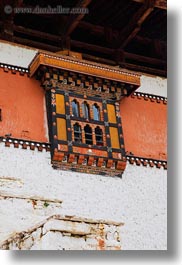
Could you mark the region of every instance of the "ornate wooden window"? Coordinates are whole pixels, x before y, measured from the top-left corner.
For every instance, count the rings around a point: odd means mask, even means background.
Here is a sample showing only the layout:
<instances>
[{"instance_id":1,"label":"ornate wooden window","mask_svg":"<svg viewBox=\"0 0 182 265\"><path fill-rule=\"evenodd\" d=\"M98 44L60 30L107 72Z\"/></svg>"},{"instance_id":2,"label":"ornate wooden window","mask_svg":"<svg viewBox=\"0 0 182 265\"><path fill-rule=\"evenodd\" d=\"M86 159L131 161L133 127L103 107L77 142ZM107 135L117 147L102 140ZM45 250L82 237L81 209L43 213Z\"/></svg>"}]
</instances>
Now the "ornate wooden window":
<instances>
[{"instance_id":1,"label":"ornate wooden window","mask_svg":"<svg viewBox=\"0 0 182 265\"><path fill-rule=\"evenodd\" d=\"M57 69L43 66L38 73L38 77L42 79L46 92L46 98L48 114L50 142L51 142L51 156L53 167L68 170L106 175L120 176L126 165L126 160L122 127L119 105L119 100L127 94L132 92L134 87L121 82L83 74L76 72L70 72L69 70Z\"/></svg>"},{"instance_id":2,"label":"ornate wooden window","mask_svg":"<svg viewBox=\"0 0 182 265\"><path fill-rule=\"evenodd\" d=\"M95 129L96 144L98 146L103 146L104 142L103 144L103 134L102 130L98 125Z\"/></svg>"},{"instance_id":3,"label":"ornate wooden window","mask_svg":"<svg viewBox=\"0 0 182 265\"><path fill-rule=\"evenodd\" d=\"M126 162L122 160L125 154L124 147L123 136L120 117L119 104L113 100L107 99L103 99L98 97L88 96L86 100L81 93L76 93L69 90L69 85L65 86L64 84L62 89L51 89L47 95L47 102L51 97L51 112L49 125L53 124L53 127L50 127L51 134L52 154L52 162L54 166L64 169L86 172L101 174L120 175L125 166Z\"/></svg>"},{"instance_id":4,"label":"ornate wooden window","mask_svg":"<svg viewBox=\"0 0 182 265\"><path fill-rule=\"evenodd\" d=\"M93 138L92 129L88 124L84 127L85 137L85 143L89 145L93 145Z\"/></svg>"},{"instance_id":5,"label":"ornate wooden window","mask_svg":"<svg viewBox=\"0 0 182 265\"><path fill-rule=\"evenodd\" d=\"M90 118L90 108L87 102L83 102L82 105L82 115L85 119L89 120Z\"/></svg>"},{"instance_id":6,"label":"ornate wooden window","mask_svg":"<svg viewBox=\"0 0 182 265\"><path fill-rule=\"evenodd\" d=\"M119 175L120 177L126 166L126 158L120 113L119 102L127 96L134 92L140 85L140 75L127 72L118 68L99 64L65 56L41 52L40 51L30 65L30 76L35 75L40 81L45 90L49 129L49 135L51 146L51 156L53 167L67 170L78 171L96 174L105 174L114 176ZM92 131L92 135L89 135L90 131ZM85 130L83 128L90 128Z\"/></svg>"},{"instance_id":7,"label":"ornate wooden window","mask_svg":"<svg viewBox=\"0 0 182 265\"><path fill-rule=\"evenodd\" d=\"M77 143L82 143L82 133L81 126L77 123L76 122L73 126L74 130L74 141Z\"/></svg>"},{"instance_id":8,"label":"ornate wooden window","mask_svg":"<svg viewBox=\"0 0 182 265\"><path fill-rule=\"evenodd\" d=\"M94 120L99 121L100 119L100 110L97 104L94 104L93 107L93 116Z\"/></svg>"},{"instance_id":9,"label":"ornate wooden window","mask_svg":"<svg viewBox=\"0 0 182 265\"><path fill-rule=\"evenodd\" d=\"M72 102L72 115L76 117L79 117L80 116L79 103L74 99Z\"/></svg>"}]
</instances>

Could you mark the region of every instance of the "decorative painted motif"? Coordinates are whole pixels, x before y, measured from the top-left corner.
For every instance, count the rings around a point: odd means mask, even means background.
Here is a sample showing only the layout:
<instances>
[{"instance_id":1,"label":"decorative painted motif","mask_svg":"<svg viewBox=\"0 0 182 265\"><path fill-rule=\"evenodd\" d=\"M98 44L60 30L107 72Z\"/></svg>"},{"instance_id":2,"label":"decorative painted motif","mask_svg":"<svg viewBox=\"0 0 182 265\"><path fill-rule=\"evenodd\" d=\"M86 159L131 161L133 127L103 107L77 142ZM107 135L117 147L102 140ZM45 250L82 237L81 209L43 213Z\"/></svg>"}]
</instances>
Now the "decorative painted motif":
<instances>
[{"instance_id":1,"label":"decorative painted motif","mask_svg":"<svg viewBox=\"0 0 182 265\"><path fill-rule=\"evenodd\" d=\"M33 150L37 149L39 151L44 151L42 150L50 151L50 145L49 143L45 143L32 141L20 139L8 137L0 137L0 143L2 142L4 143L6 147L10 147L10 145L14 145L14 148L19 148L20 146L24 149L28 149Z\"/></svg>"},{"instance_id":2,"label":"decorative painted motif","mask_svg":"<svg viewBox=\"0 0 182 265\"><path fill-rule=\"evenodd\" d=\"M133 92L133 94L131 94L132 99L133 98L144 99L144 100L153 102L167 104L167 99L166 97L162 97L157 95L148 94L148 93L137 92Z\"/></svg>"},{"instance_id":3,"label":"decorative painted motif","mask_svg":"<svg viewBox=\"0 0 182 265\"><path fill-rule=\"evenodd\" d=\"M54 106L56 106L56 101L55 94L53 92L51 95L51 104Z\"/></svg>"}]
</instances>

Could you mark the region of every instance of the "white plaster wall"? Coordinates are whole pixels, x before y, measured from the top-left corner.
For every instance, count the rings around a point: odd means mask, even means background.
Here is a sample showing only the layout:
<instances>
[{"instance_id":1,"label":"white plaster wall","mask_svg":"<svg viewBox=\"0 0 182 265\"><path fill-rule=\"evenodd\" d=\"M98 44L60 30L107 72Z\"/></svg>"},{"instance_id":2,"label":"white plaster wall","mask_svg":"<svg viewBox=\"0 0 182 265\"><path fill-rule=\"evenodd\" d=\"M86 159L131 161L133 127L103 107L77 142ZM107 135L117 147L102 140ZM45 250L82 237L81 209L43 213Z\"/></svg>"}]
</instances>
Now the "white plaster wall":
<instances>
[{"instance_id":1,"label":"white plaster wall","mask_svg":"<svg viewBox=\"0 0 182 265\"><path fill-rule=\"evenodd\" d=\"M112 221L125 223L121 230L122 249L133 250L139 250L143 249L158 250L166 249L167 239L167 178L165 169L150 168L141 166L128 165L122 179L118 178L69 172L67 171L53 170L50 163L50 153L19 149L12 147L6 147L1 142L0 147L0 243L7 238L13 233L27 229L48 217L54 214L77 216L84 218L112 220ZM49 201L49 207L44 206L45 201ZM37 205L33 205L34 199L37 199Z\"/></svg>"},{"instance_id":2,"label":"white plaster wall","mask_svg":"<svg viewBox=\"0 0 182 265\"><path fill-rule=\"evenodd\" d=\"M147 93L149 94L156 95L164 97L167 97L167 79L165 78L160 77L156 76L150 76L142 75L141 78L141 86L135 91L140 92Z\"/></svg>"},{"instance_id":3,"label":"white plaster wall","mask_svg":"<svg viewBox=\"0 0 182 265\"><path fill-rule=\"evenodd\" d=\"M15 44L9 44L6 42L0 42L0 63L7 64L8 64L25 68L28 68L29 65L34 58L38 50L34 49L30 49L19 46Z\"/></svg>"}]
</instances>

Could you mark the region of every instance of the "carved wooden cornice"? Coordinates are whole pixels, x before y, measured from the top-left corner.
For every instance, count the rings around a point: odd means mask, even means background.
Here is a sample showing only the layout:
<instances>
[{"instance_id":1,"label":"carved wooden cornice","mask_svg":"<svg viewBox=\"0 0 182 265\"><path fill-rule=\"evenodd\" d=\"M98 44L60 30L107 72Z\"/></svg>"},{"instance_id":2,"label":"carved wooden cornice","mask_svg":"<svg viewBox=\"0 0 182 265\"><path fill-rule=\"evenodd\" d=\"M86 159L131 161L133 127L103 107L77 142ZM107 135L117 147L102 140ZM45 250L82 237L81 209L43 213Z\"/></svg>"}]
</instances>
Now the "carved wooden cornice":
<instances>
[{"instance_id":1,"label":"carved wooden cornice","mask_svg":"<svg viewBox=\"0 0 182 265\"><path fill-rule=\"evenodd\" d=\"M48 53L40 52L35 58L32 62L29 67L30 69L30 77L31 75L32 77L39 67L41 65L49 66L54 68L63 69L76 72L90 75L107 79L124 82L125 83L134 84L132 85L140 86L140 75L133 72L123 71L115 67L100 64L91 62L84 60L76 59L72 57L61 55L56 55L53 53Z\"/></svg>"}]
</instances>

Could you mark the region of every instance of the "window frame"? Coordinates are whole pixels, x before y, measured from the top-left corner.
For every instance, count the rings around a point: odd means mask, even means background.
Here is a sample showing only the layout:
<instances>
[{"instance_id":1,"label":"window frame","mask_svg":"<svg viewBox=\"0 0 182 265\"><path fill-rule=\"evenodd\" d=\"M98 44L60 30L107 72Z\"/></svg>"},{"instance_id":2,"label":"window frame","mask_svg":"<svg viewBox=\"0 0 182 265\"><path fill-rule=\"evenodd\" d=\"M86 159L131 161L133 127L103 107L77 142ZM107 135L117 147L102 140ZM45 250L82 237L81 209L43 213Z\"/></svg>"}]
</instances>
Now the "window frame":
<instances>
[{"instance_id":1,"label":"window frame","mask_svg":"<svg viewBox=\"0 0 182 265\"><path fill-rule=\"evenodd\" d=\"M92 106L93 114L93 120L96 121L100 121L101 120L100 113L100 109L98 105L96 104L98 103L94 103ZM99 118L95 118L95 111L96 109L97 113L97 117ZM95 108L95 110L93 109Z\"/></svg>"},{"instance_id":2,"label":"window frame","mask_svg":"<svg viewBox=\"0 0 182 265\"><path fill-rule=\"evenodd\" d=\"M87 123L84 127L85 142L85 143L89 145L93 145L93 132L92 127L88 124ZM90 128L90 132L86 132L85 128L86 130L86 128ZM91 136L91 139L90 139L87 137L85 136ZM89 140L89 144L88 142Z\"/></svg>"},{"instance_id":3,"label":"window frame","mask_svg":"<svg viewBox=\"0 0 182 265\"><path fill-rule=\"evenodd\" d=\"M89 104L85 101L83 102L82 103L82 117L87 120L90 120L90 108Z\"/></svg>"},{"instance_id":4,"label":"window frame","mask_svg":"<svg viewBox=\"0 0 182 265\"><path fill-rule=\"evenodd\" d=\"M76 143L80 143L81 145L82 141L82 129L81 125L77 122L73 125L74 138L74 142ZM77 125L80 130L76 131L75 129L75 125L76 127ZM80 135L77 137L75 137L75 133L76 134Z\"/></svg>"},{"instance_id":5,"label":"window frame","mask_svg":"<svg viewBox=\"0 0 182 265\"><path fill-rule=\"evenodd\" d=\"M74 98L71 102L72 112L73 117L79 118L80 116L80 109L79 102L75 99ZM77 112L75 116L74 111L73 102L75 104L76 108L76 112Z\"/></svg>"},{"instance_id":6,"label":"window frame","mask_svg":"<svg viewBox=\"0 0 182 265\"><path fill-rule=\"evenodd\" d=\"M94 130L95 134L95 139L97 147L98 146L104 146L103 135L103 130L98 126L96 126ZM101 133L96 132L97 128L100 132ZM101 137L101 140L98 140L98 137Z\"/></svg>"}]
</instances>

